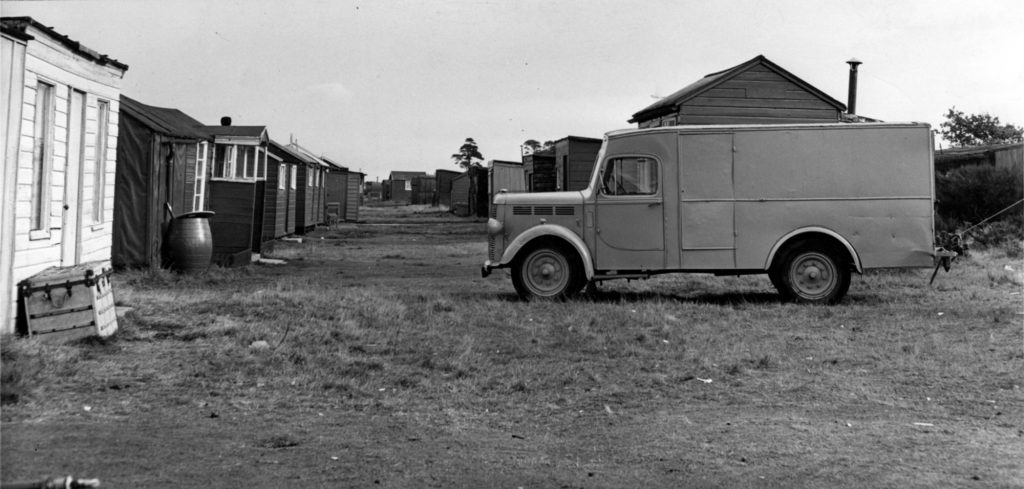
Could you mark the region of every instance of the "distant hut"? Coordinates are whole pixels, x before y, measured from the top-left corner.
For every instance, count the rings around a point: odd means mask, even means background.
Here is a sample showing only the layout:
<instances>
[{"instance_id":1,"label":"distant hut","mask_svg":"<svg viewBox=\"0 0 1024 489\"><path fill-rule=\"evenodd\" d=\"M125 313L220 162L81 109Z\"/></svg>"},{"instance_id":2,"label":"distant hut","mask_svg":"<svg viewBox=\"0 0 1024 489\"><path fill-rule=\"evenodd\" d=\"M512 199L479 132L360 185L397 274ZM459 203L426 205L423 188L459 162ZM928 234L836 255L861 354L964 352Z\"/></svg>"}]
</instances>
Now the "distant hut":
<instances>
[{"instance_id":1,"label":"distant hut","mask_svg":"<svg viewBox=\"0 0 1024 489\"><path fill-rule=\"evenodd\" d=\"M452 201L452 180L460 174L458 171L444 170L439 169L435 171L435 180L436 196L434 205L443 209L450 209Z\"/></svg>"},{"instance_id":2,"label":"distant hut","mask_svg":"<svg viewBox=\"0 0 1024 489\"><path fill-rule=\"evenodd\" d=\"M295 152L287 146L271 139L268 146L269 155L277 166L276 171L272 170L268 171L266 199L267 204L264 216L264 239L277 239L294 233L296 226L298 175L298 168L307 164L305 157ZM274 205L268 205L272 200Z\"/></svg>"},{"instance_id":3,"label":"distant hut","mask_svg":"<svg viewBox=\"0 0 1024 489\"><path fill-rule=\"evenodd\" d=\"M413 177L413 192L411 198L411 203L418 205L433 205L436 189L435 175L428 175Z\"/></svg>"},{"instance_id":4,"label":"distant hut","mask_svg":"<svg viewBox=\"0 0 1024 489\"><path fill-rule=\"evenodd\" d=\"M15 323L16 283L52 266L71 266L88 262L111 259L118 115L121 81L128 66L90 49L29 17L2 17L0 21L3 56L0 56L3 126L2 146L4 163L0 173L0 287L0 333L13 333Z\"/></svg>"},{"instance_id":5,"label":"distant hut","mask_svg":"<svg viewBox=\"0 0 1024 489\"><path fill-rule=\"evenodd\" d=\"M563 191L574 191L586 189L589 184L590 178L595 165L596 158L602 144L603 139L574 136L568 136L556 141L554 145L554 150L556 185L556 189Z\"/></svg>"},{"instance_id":6,"label":"distant hut","mask_svg":"<svg viewBox=\"0 0 1024 489\"><path fill-rule=\"evenodd\" d=\"M346 196L346 200L343 207L343 220L350 222L358 222L360 217L359 209L363 202L363 195L362 191L364 184L365 174L361 172L354 172L349 169L347 180L348 187Z\"/></svg>"},{"instance_id":7,"label":"distant hut","mask_svg":"<svg viewBox=\"0 0 1024 489\"><path fill-rule=\"evenodd\" d=\"M503 190L510 192L526 192L525 174L523 170L523 163L497 160L491 160L488 170L488 177L489 183L488 187L490 191L488 203L492 203L494 195Z\"/></svg>"},{"instance_id":8,"label":"distant hut","mask_svg":"<svg viewBox=\"0 0 1024 489\"><path fill-rule=\"evenodd\" d=\"M348 185L348 180L349 172L348 168L326 157L320 158L331 166L327 171L325 175L324 186L324 199L326 216L329 222L332 218L340 221L344 220L345 210L349 190Z\"/></svg>"},{"instance_id":9,"label":"distant hut","mask_svg":"<svg viewBox=\"0 0 1024 489\"><path fill-rule=\"evenodd\" d=\"M331 166L308 150L300 146L293 140L288 146L294 151L302 155L307 162L298 168L298 174L299 184L297 194L296 233L303 234L326 222L324 203L324 194L323 189L326 171Z\"/></svg>"},{"instance_id":10,"label":"distant hut","mask_svg":"<svg viewBox=\"0 0 1024 489\"><path fill-rule=\"evenodd\" d=\"M846 106L763 56L757 57L728 69L710 74L633 114L628 123L635 123L642 128L689 124L757 124L839 122Z\"/></svg>"},{"instance_id":11,"label":"distant hut","mask_svg":"<svg viewBox=\"0 0 1024 489\"><path fill-rule=\"evenodd\" d=\"M944 173L959 167L973 165L987 165L999 168L1021 169L1024 165L1024 143L1008 143L1006 144L995 144L950 148L936 151L934 156L935 170L940 173Z\"/></svg>"},{"instance_id":12,"label":"distant hut","mask_svg":"<svg viewBox=\"0 0 1024 489\"><path fill-rule=\"evenodd\" d=\"M459 216L465 216L487 217L489 213L488 169L477 166L471 166L467 171L453 179L451 197L452 201L451 212Z\"/></svg>"},{"instance_id":13,"label":"distant hut","mask_svg":"<svg viewBox=\"0 0 1024 489\"><path fill-rule=\"evenodd\" d=\"M230 117L223 117L220 126L206 126L206 130L214 136L214 149L212 174L209 184L209 209L217 214L210 220L213 243L213 258L216 263L226 266L233 266L249 264L253 252L260 252L263 239L264 200L266 183L269 137L265 126L232 126Z\"/></svg>"},{"instance_id":14,"label":"distant hut","mask_svg":"<svg viewBox=\"0 0 1024 489\"><path fill-rule=\"evenodd\" d=\"M165 263L164 239L172 217L168 210L178 215L207 209L207 176L211 137L203 128L203 124L177 109L149 106L122 94L119 115L112 255L112 264L118 266L158 268Z\"/></svg>"},{"instance_id":15,"label":"distant hut","mask_svg":"<svg viewBox=\"0 0 1024 489\"><path fill-rule=\"evenodd\" d=\"M416 177L426 176L427 174L421 171L392 171L389 176L388 181L388 200L401 204L408 204L412 203L413 191L413 187Z\"/></svg>"},{"instance_id":16,"label":"distant hut","mask_svg":"<svg viewBox=\"0 0 1024 489\"><path fill-rule=\"evenodd\" d=\"M528 192L549 192L556 191L558 187L558 180L556 174L554 148L544 149L523 155L523 168L526 187Z\"/></svg>"},{"instance_id":17,"label":"distant hut","mask_svg":"<svg viewBox=\"0 0 1024 489\"><path fill-rule=\"evenodd\" d=\"M367 200L373 201L374 200L378 201L383 200L382 191L382 183L374 181L364 182L363 194Z\"/></svg>"}]
</instances>

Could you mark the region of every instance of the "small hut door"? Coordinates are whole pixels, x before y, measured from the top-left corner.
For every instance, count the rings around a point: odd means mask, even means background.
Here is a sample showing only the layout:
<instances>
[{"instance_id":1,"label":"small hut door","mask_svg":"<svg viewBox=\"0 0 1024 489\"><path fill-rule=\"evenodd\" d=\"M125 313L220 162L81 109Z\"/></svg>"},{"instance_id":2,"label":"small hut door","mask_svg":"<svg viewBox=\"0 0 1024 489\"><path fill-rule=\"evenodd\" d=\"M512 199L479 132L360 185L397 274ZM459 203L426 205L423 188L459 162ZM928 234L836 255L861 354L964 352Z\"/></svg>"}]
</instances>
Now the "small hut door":
<instances>
[{"instance_id":1,"label":"small hut door","mask_svg":"<svg viewBox=\"0 0 1024 489\"><path fill-rule=\"evenodd\" d=\"M81 259L81 239L82 215L80 203L82 196L82 165L84 150L85 112L86 108L85 93L72 89L70 95L70 102L68 114L67 139L67 163L64 174L64 188L61 251L61 266L69 266L78 264Z\"/></svg>"}]
</instances>

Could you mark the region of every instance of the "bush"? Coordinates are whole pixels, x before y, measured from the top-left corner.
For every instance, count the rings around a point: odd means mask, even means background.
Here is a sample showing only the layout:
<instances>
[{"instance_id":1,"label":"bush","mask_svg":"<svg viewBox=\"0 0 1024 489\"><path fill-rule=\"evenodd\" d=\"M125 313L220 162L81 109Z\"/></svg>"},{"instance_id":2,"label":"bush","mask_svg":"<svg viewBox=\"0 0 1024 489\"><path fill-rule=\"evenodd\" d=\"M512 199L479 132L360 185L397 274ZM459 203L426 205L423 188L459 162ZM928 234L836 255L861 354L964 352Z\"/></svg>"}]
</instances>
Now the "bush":
<instances>
[{"instance_id":1,"label":"bush","mask_svg":"<svg viewBox=\"0 0 1024 489\"><path fill-rule=\"evenodd\" d=\"M955 169L945 174L936 176L936 197L938 213L945 219L951 219L963 223L977 223L989 217L1024 197L1024 181L1021 171L984 165L972 165ZM1012 217L1020 220L1020 210L1004 214L996 219L1003 220Z\"/></svg>"},{"instance_id":2,"label":"bush","mask_svg":"<svg viewBox=\"0 0 1024 489\"><path fill-rule=\"evenodd\" d=\"M1024 176L1019 169L998 168L985 165L973 165L959 168L936 176L936 231L940 233L962 231L989 218L1024 198ZM984 224L972 229L969 233L974 242L982 247L1008 247L1019 248L1024 235L1023 206L1018 206L1003 213Z\"/></svg>"}]
</instances>

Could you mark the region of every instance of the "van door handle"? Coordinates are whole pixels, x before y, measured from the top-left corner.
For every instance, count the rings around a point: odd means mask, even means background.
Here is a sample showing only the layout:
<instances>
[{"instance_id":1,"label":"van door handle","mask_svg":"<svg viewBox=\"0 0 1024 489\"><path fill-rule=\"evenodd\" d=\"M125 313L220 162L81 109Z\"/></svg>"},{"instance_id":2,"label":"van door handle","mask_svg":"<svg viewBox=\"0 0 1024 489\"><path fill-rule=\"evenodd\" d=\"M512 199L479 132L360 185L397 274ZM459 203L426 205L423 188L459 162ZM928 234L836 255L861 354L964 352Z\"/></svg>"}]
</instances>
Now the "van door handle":
<instances>
[{"instance_id":1,"label":"van door handle","mask_svg":"<svg viewBox=\"0 0 1024 489\"><path fill-rule=\"evenodd\" d=\"M662 203L660 202L654 202L647 205L649 206L647 207L651 208L662 205Z\"/></svg>"}]
</instances>

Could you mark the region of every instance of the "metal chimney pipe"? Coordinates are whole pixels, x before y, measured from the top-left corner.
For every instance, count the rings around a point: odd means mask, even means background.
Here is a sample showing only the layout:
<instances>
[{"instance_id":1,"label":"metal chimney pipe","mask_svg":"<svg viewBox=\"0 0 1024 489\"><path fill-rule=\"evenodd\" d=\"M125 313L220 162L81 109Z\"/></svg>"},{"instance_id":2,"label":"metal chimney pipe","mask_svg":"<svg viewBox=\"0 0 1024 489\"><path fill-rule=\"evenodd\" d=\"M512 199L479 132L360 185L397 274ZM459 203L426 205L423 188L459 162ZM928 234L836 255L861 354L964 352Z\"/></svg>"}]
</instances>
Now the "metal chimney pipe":
<instances>
[{"instance_id":1,"label":"metal chimney pipe","mask_svg":"<svg viewBox=\"0 0 1024 489\"><path fill-rule=\"evenodd\" d=\"M852 58L846 62L850 67L849 73L848 96L848 114L854 115L856 112L857 78L858 74L858 66L863 63L855 58Z\"/></svg>"}]
</instances>

